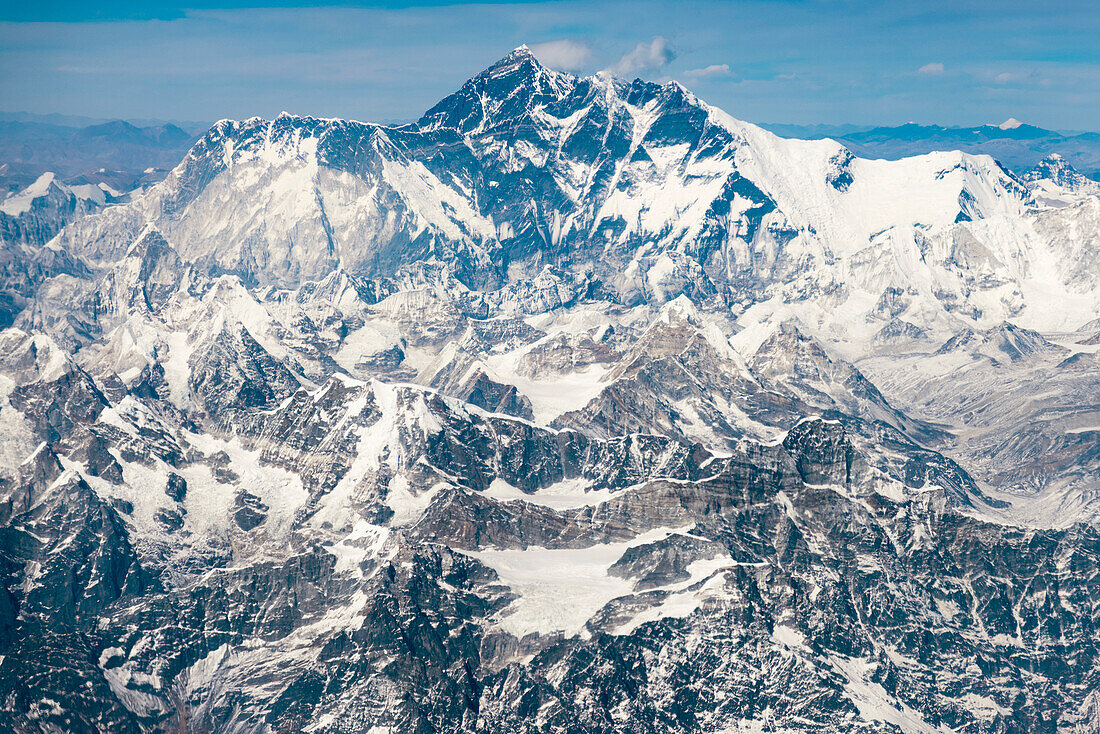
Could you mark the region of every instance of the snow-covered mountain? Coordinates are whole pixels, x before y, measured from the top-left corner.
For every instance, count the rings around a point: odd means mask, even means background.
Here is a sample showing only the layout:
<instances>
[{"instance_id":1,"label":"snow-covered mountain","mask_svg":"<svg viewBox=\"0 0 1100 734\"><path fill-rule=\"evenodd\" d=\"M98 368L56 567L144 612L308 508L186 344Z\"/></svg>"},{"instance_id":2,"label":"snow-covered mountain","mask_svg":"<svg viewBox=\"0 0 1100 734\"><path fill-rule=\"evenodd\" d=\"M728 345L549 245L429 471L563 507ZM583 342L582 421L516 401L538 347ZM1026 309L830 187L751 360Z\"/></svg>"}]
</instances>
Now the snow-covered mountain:
<instances>
[{"instance_id":1,"label":"snow-covered mountain","mask_svg":"<svg viewBox=\"0 0 1100 734\"><path fill-rule=\"evenodd\" d=\"M1060 154L1053 154L1040 161L1038 165L1026 174L1025 179L1033 190L1033 197L1047 206L1072 205L1083 199L1100 196L1100 183L1084 176L1073 167Z\"/></svg>"},{"instance_id":2,"label":"snow-covered mountain","mask_svg":"<svg viewBox=\"0 0 1100 734\"><path fill-rule=\"evenodd\" d=\"M62 274L84 275L87 271L85 267L67 252L43 247L45 243L54 238L64 226L123 198L121 193L104 184L97 185L89 184L69 185L57 180L53 172L46 172L26 186L0 198L0 326L9 327L45 279Z\"/></svg>"},{"instance_id":3,"label":"snow-covered mountain","mask_svg":"<svg viewBox=\"0 0 1100 734\"><path fill-rule=\"evenodd\" d=\"M945 152L896 161L862 160L834 141L789 141L727 116L678 85L569 75L546 69L522 46L407 126L289 116L217 123L158 185L68 223L47 243L27 243L6 277L23 289L0 340L0 682L0 727L50 731L685 731L1091 732L1100 700L1096 432L1095 410L1100 200L1059 166L1023 181L987 157Z\"/></svg>"},{"instance_id":4,"label":"snow-covered mountain","mask_svg":"<svg viewBox=\"0 0 1100 734\"><path fill-rule=\"evenodd\" d=\"M1002 122L969 127L948 127L911 122L896 126L879 127L767 124L766 128L782 136L807 139L836 138L860 157L896 159L937 151L958 150L970 153L991 155L1021 177L1036 167L1042 167L1044 159L1052 155L1063 157L1095 180L1100 178L1100 135L1094 132L1056 132L1010 118Z\"/></svg>"}]
</instances>

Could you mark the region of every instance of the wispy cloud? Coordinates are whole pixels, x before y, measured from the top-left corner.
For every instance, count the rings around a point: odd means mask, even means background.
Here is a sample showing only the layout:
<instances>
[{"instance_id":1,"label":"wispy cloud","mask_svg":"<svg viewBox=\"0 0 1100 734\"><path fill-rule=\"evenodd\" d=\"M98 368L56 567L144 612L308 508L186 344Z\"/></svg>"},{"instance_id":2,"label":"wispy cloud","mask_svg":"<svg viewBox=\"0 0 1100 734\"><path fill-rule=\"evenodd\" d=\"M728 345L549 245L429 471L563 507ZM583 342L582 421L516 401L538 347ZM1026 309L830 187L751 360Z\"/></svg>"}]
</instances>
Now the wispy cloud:
<instances>
[{"instance_id":1,"label":"wispy cloud","mask_svg":"<svg viewBox=\"0 0 1100 734\"><path fill-rule=\"evenodd\" d=\"M928 63L920 67L917 71L919 74L926 75L940 75L945 71L945 67L943 63L937 62L931 62L933 63Z\"/></svg>"},{"instance_id":2,"label":"wispy cloud","mask_svg":"<svg viewBox=\"0 0 1100 734\"><path fill-rule=\"evenodd\" d=\"M530 49L539 60L547 66L565 71L579 71L590 66L592 59L592 52L586 44L569 39L562 39L543 43L531 44Z\"/></svg>"},{"instance_id":3,"label":"wispy cloud","mask_svg":"<svg viewBox=\"0 0 1100 734\"><path fill-rule=\"evenodd\" d=\"M713 64L705 67L694 69L690 69L683 72L684 77L692 79L702 79L728 77L732 74L728 64Z\"/></svg>"},{"instance_id":4,"label":"wispy cloud","mask_svg":"<svg viewBox=\"0 0 1100 734\"><path fill-rule=\"evenodd\" d=\"M639 43L633 50L625 55L615 64L607 69L613 74L622 76L661 69L676 57L666 37L656 36L651 41Z\"/></svg>"}]
</instances>

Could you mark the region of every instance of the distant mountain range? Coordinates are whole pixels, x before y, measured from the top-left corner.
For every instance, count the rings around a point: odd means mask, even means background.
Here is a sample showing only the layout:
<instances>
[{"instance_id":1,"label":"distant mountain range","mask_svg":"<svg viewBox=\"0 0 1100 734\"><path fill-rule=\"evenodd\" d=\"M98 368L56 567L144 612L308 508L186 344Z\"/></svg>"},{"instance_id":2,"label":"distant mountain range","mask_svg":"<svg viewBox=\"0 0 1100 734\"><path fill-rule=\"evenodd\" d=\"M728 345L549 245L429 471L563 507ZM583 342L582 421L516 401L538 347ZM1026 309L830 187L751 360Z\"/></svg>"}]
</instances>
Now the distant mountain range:
<instances>
[{"instance_id":1,"label":"distant mountain range","mask_svg":"<svg viewBox=\"0 0 1100 734\"><path fill-rule=\"evenodd\" d=\"M57 123L34 120L0 120L0 193L22 189L47 172L52 172L59 179L72 184L105 183L117 190L128 191L142 184L142 179L159 170L158 181L169 168L174 166L206 128L183 128L172 123L160 123L144 127L120 120L77 126L65 123L73 120L59 115Z\"/></svg>"},{"instance_id":2,"label":"distant mountain range","mask_svg":"<svg viewBox=\"0 0 1100 734\"><path fill-rule=\"evenodd\" d=\"M1059 154L1077 170L1095 180L1100 180L1100 132L1058 132L1023 123L1011 119L999 125L985 125L974 127L949 127L911 123L890 127L873 127L813 125L763 124L764 128L782 137L808 139L832 138L843 144L858 156L893 160L936 151L958 150L975 154L988 154L1018 175L1033 168L1044 158L1053 153Z\"/></svg>"},{"instance_id":3,"label":"distant mountain range","mask_svg":"<svg viewBox=\"0 0 1100 734\"><path fill-rule=\"evenodd\" d=\"M57 126L80 128L123 120L117 117L105 117L105 118L57 113L44 114L24 112L6 112L0 111L0 122L14 122L47 124ZM182 120L155 118L126 118L124 121L137 127L154 127L170 124L184 129L201 131L210 127L211 121Z\"/></svg>"}]
</instances>

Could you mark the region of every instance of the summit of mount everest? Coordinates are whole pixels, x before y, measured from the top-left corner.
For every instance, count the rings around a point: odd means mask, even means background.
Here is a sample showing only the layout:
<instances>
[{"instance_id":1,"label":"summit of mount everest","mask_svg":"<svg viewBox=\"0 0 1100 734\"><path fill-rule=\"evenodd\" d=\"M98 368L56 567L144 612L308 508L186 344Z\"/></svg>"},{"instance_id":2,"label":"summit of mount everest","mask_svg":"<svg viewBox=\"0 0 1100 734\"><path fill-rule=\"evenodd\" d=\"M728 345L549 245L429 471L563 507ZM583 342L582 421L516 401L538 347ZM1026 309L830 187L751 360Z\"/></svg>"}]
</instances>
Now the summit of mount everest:
<instances>
[{"instance_id":1,"label":"summit of mount everest","mask_svg":"<svg viewBox=\"0 0 1100 734\"><path fill-rule=\"evenodd\" d=\"M1100 704L1100 189L1056 155L1020 178L988 156L946 151L889 161L860 158L836 141L785 139L727 115L679 84L555 72L522 45L407 125L293 116L218 121L161 180L117 198L42 179L0 201L0 577L0 728L13 731L206 732L1096 732Z\"/></svg>"}]
</instances>

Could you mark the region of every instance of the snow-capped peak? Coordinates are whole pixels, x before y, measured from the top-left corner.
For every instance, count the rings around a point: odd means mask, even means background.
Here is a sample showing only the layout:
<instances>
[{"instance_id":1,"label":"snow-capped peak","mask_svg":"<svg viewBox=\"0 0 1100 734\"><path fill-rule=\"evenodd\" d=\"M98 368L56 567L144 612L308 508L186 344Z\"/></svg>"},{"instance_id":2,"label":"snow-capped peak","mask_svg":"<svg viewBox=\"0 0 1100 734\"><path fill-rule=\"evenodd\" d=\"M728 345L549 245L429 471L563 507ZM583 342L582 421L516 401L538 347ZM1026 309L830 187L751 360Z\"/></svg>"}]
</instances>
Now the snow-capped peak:
<instances>
[{"instance_id":1,"label":"snow-capped peak","mask_svg":"<svg viewBox=\"0 0 1100 734\"><path fill-rule=\"evenodd\" d=\"M1053 153L1044 158L1030 171L1023 177L1029 184L1037 201L1050 205L1057 206L1072 203L1084 196L1094 196L1100 193L1100 183L1080 174L1061 154Z\"/></svg>"},{"instance_id":2,"label":"snow-capped peak","mask_svg":"<svg viewBox=\"0 0 1100 734\"><path fill-rule=\"evenodd\" d=\"M1018 128L1023 124L1018 120L1014 118L1010 117L999 125L997 127L1002 130L1010 130Z\"/></svg>"},{"instance_id":3,"label":"snow-capped peak","mask_svg":"<svg viewBox=\"0 0 1100 734\"><path fill-rule=\"evenodd\" d=\"M9 196L0 203L0 211L11 216L16 216L29 209L35 199L46 195L54 183L55 173L47 171L41 175L32 183L23 190Z\"/></svg>"},{"instance_id":4,"label":"snow-capped peak","mask_svg":"<svg viewBox=\"0 0 1100 734\"><path fill-rule=\"evenodd\" d=\"M58 179L54 172L48 171L43 173L33 182L21 190L0 198L0 213L12 217L27 215L38 206L43 206L38 201L45 199L52 199L55 205L64 209L72 205L74 199L82 210L93 209L108 203L109 197L118 198L124 195L103 182L93 183L67 184Z\"/></svg>"},{"instance_id":5,"label":"snow-capped peak","mask_svg":"<svg viewBox=\"0 0 1100 734\"><path fill-rule=\"evenodd\" d=\"M528 47L520 46L466 82L458 91L442 100L425 114L417 123L421 130L427 132L444 128L449 128L465 133L478 133L529 112L538 107L557 102L574 90L578 79L570 74L549 69L542 65Z\"/></svg>"}]
</instances>

